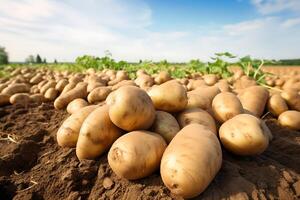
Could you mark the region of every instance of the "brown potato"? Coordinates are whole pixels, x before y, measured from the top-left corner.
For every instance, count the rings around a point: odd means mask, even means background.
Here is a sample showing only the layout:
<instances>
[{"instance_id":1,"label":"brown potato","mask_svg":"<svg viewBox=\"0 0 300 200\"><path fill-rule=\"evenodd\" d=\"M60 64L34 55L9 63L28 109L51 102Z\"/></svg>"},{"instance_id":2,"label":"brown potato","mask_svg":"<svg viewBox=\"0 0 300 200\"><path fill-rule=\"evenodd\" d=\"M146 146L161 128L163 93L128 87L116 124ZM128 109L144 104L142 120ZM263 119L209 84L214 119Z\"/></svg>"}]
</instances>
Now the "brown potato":
<instances>
[{"instance_id":1,"label":"brown potato","mask_svg":"<svg viewBox=\"0 0 300 200\"><path fill-rule=\"evenodd\" d=\"M58 95L58 91L54 88L49 88L44 94L45 99L49 101L52 101L56 99Z\"/></svg>"},{"instance_id":2,"label":"brown potato","mask_svg":"<svg viewBox=\"0 0 300 200\"><path fill-rule=\"evenodd\" d=\"M66 119L58 130L57 133L57 141L59 146L66 147L71 147L69 148L75 147L77 142L81 126L84 121L89 114L99 106L96 105L93 105L82 108L70 116Z\"/></svg>"},{"instance_id":3,"label":"brown potato","mask_svg":"<svg viewBox=\"0 0 300 200\"><path fill-rule=\"evenodd\" d=\"M258 117L259 117L262 115L266 105L267 101L269 97L269 93L267 89L261 86L253 86L246 88L239 93L238 96L239 99L243 106L244 110Z\"/></svg>"},{"instance_id":4,"label":"brown potato","mask_svg":"<svg viewBox=\"0 0 300 200\"><path fill-rule=\"evenodd\" d=\"M239 114L243 113L243 107L240 101L236 95L230 92L222 92L215 96L215 97L212 102L212 108L215 119L219 122L222 123L226 121Z\"/></svg>"},{"instance_id":5,"label":"brown potato","mask_svg":"<svg viewBox=\"0 0 300 200\"><path fill-rule=\"evenodd\" d=\"M11 104L17 104L24 105L24 106L28 105L30 101L30 97L28 93L18 93L16 94L15 94L11 96L9 101L10 101Z\"/></svg>"},{"instance_id":6,"label":"brown potato","mask_svg":"<svg viewBox=\"0 0 300 200\"><path fill-rule=\"evenodd\" d=\"M67 107L67 111L69 114L73 114L82 108L88 106L88 101L87 103L84 99L78 98L76 99L75 99L69 103Z\"/></svg>"},{"instance_id":7,"label":"brown potato","mask_svg":"<svg viewBox=\"0 0 300 200\"><path fill-rule=\"evenodd\" d=\"M300 130L300 112L298 111L293 110L290 110L283 112L279 115L278 120L279 124L282 126L287 127L294 130Z\"/></svg>"},{"instance_id":8,"label":"brown potato","mask_svg":"<svg viewBox=\"0 0 300 200\"><path fill-rule=\"evenodd\" d=\"M264 122L260 119L252 115L248 114L239 114L234 117L223 123L219 130L219 136L221 141L225 148L235 154L240 155L256 155L261 153L267 149L272 134Z\"/></svg>"},{"instance_id":9,"label":"brown potato","mask_svg":"<svg viewBox=\"0 0 300 200\"><path fill-rule=\"evenodd\" d=\"M287 104L283 98L282 98L280 94L273 94L268 100L267 105L269 112L270 112L275 116L277 117L282 113L288 110L288 108Z\"/></svg>"},{"instance_id":10,"label":"brown potato","mask_svg":"<svg viewBox=\"0 0 300 200\"><path fill-rule=\"evenodd\" d=\"M148 93L151 98L154 105L156 109L168 112L177 112L185 109L186 106L188 102L187 95L187 93L184 87L176 81L172 80L164 83L158 86L155 86L151 88L148 92Z\"/></svg>"},{"instance_id":11,"label":"brown potato","mask_svg":"<svg viewBox=\"0 0 300 200\"><path fill-rule=\"evenodd\" d=\"M182 128L188 125L193 123L200 124L207 127L209 130L216 134L217 134L216 126L214 118L207 112L205 110L198 108L189 108L191 109L187 109L178 114L177 119L180 126Z\"/></svg>"},{"instance_id":12,"label":"brown potato","mask_svg":"<svg viewBox=\"0 0 300 200\"><path fill-rule=\"evenodd\" d=\"M87 83L81 82L77 84L76 87L72 89L67 92L61 94L54 102L54 107L57 109L62 109L66 107L71 101L77 98L86 98L87 94Z\"/></svg>"},{"instance_id":13,"label":"brown potato","mask_svg":"<svg viewBox=\"0 0 300 200\"><path fill-rule=\"evenodd\" d=\"M119 176L127 179L132 180L143 178L151 174L159 168L160 161L164 151L167 145L163 138L158 134L147 131L133 131L122 136L116 140L109 151L108 156L108 162L113 171Z\"/></svg>"},{"instance_id":14,"label":"brown potato","mask_svg":"<svg viewBox=\"0 0 300 200\"><path fill-rule=\"evenodd\" d=\"M87 99L89 103L94 103L104 101L111 92L111 87L107 86L109 87L98 87L92 90L88 96Z\"/></svg>"},{"instance_id":15,"label":"brown potato","mask_svg":"<svg viewBox=\"0 0 300 200\"><path fill-rule=\"evenodd\" d=\"M171 143L170 142L176 134L176 133L180 131L180 128L178 123L175 117L168 113L163 111L156 111L156 115L155 120L152 126L151 130L156 133L160 134L165 140L167 143Z\"/></svg>"},{"instance_id":16,"label":"brown potato","mask_svg":"<svg viewBox=\"0 0 300 200\"><path fill-rule=\"evenodd\" d=\"M2 90L1 94L13 95L17 93L26 93L30 91L30 87L26 84L22 83L13 83Z\"/></svg>"},{"instance_id":17,"label":"brown potato","mask_svg":"<svg viewBox=\"0 0 300 200\"><path fill-rule=\"evenodd\" d=\"M109 106L109 115L113 123L120 128L129 131L144 129L148 129L153 124L155 117L155 110L152 102L150 98L145 91L139 88L132 86L123 86L109 95L106 100L106 102Z\"/></svg>"},{"instance_id":18,"label":"brown potato","mask_svg":"<svg viewBox=\"0 0 300 200\"><path fill-rule=\"evenodd\" d=\"M199 124L190 124L182 129L173 139L166 149L161 160L160 170L162 179L164 183L169 189L171 192L184 198L192 198L202 193L208 186L214 178L220 169L222 164L222 151L217 136L204 126Z\"/></svg>"},{"instance_id":19,"label":"brown potato","mask_svg":"<svg viewBox=\"0 0 300 200\"><path fill-rule=\"evenodd\" d=\"M294 110L300 111L300 96L297 91L292 89L287 89L289 90L284 90L281 94L282 98L285 100L288 105L288 107Z\"/></svg>"},{"instance_id":20,"label":"brown potato","mask_svg":"<svg viewBox=\"0 0 300 200\"><path fill-rule=\"evenodd\" d=\"M67 84L68 86L68 81L66 79L62 79L58 81L55 87L55 89L61 93L63 91L66 86Z\"/></svg>"},{"instance_id":21,"label":"brown potato","mask_svg":"<svg viewBox=\"0 0 300 200\"><path fill-rule=\"evenodd\" d=\"M102 106L97 108L88 115L81 126L79 135L76 147L76 154L79 159L93 159L99 156L110 148L110 147L117 138L121 136L122 132L119 128L112 123L109 117L109 109L107 105Z\"/></svg>"}]
</instances>

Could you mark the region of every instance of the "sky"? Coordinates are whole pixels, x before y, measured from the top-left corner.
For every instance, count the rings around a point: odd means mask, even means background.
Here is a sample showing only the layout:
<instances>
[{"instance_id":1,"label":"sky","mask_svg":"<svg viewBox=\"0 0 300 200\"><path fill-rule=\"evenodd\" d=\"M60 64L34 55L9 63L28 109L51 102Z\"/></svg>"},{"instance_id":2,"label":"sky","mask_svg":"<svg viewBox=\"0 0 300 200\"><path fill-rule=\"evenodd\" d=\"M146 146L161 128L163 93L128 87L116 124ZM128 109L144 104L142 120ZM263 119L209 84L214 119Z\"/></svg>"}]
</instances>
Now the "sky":
<instances>
[{"instance_id":1,"label":"sky","mask_svg":"<svg viewBox=\"0 0 300 200\"><path fill-rule=\"evenodd\" d=\"M31 54L39 54L50 62L56 59L60 61L74 61L76 57L85 54L97 56L103 56L108 49L116 60L138 61L139 59L157 61L165 59L174 62L183 62L192 59L199 59L207 61L214 53L228 51L238 56L250 55L256 58L279 59L300 58L300 0L161 0L14 0L0 0L0 46L4 46L9 54L10 61L23 61Z\"/></svg>"}]
</instances>

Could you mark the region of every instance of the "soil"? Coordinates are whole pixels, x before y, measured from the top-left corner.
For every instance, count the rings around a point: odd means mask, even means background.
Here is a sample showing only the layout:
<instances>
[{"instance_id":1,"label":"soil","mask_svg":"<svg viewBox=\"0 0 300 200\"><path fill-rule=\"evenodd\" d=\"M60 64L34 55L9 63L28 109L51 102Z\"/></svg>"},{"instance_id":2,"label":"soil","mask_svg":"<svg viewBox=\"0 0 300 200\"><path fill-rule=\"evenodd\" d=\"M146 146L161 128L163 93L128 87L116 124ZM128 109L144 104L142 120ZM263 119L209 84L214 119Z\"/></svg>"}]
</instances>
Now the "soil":
<instances>
[{"instance_id":1,"label":"soil","mask_svg":"<svg viewBox=\"0 0 300 200\"><path fill-rule=\"evenodd\" d=\"M94 161L85 160L80 162L75 155L75 149L62 148L57 145L55 136L58 128L68 115L65 111L58 111L53 108L52 103L45 103L41 105L30 105L26 108L19 106L8 106L0 108L0 200L16 199L31 199L35 200L50 199L65 199L69 200L86 199L126 199L130 200L137 199L182 199L171 194L163 184L158 171L150 177L136 181L130 181L117 177L112 171L108 164L106 154ZM223 150L223 163L222 168L214 180L206 190L206 191L194 199L236 199L240 200L247 199L278 199L287 200L300 198L300 132L292 131L278 126L276 120L270 118L265 121L275 137L266 152L259 156L251 157L241 157L235 156Z\"/></svg>"}]
</instances>

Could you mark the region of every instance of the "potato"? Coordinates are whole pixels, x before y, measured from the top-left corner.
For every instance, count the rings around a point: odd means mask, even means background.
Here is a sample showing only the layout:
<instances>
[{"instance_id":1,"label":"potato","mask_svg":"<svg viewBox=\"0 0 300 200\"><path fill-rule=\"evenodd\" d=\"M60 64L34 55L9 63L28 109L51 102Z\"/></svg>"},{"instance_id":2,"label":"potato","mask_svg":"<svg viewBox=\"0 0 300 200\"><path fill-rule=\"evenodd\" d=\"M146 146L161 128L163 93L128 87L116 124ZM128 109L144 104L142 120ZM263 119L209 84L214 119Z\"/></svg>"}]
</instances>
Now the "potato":
<instances>
[{"instance_id":1,"label":"potato","mask_svg":"<svg viewBox=\"0 0 300 200\"><path fill-rule=\"evenodd\" d=\"M293 110L290 110L283 112L279 115L278 120L279 124L282 126L287 127L294 130L300 130L300 112L298 111Z\"/></svg>"},{"instance_id":2,"label":"potato","mask_svg":"<svg viewBox=\"0 0 300 200\"><path fill-rule=\"evenodd\" d=\"M0 94L0 106L9 105L10 103L10 95L4 94Z\"/></svg>"},{"instance_id":3,"label":"potato","mask_svg":"<svg viewBox=\"0 0 300 200\"><path fill-rule=\"evenodd\" d=\"M224 79L221 80L214 85L217 86L220 90L222 92L230 92L231 90L231 88L228 82Z\"/></svg>"},{"instance_id":4,"label":"potato","mask_svg":"<svg viewBox=\"0 0 300 200\"><path fill-rule=\"evenodd\" d=\"M28 93L18 93L16 94L15 94L11 96L9 101L10 101L11 104L17 104L24 105L24 106L28 105L30 101L30 97Z\"/></svg>"},{"instance_id":5,"label":"potato","mask_svg":"<svg viewBox=\"0 0 300 200\"><path fill-rule=\"evenodd\" d=\"M211 104L214 97L221 92L219 88L216 86L206 86L204 87L199 87L196 89L189 92L191 94L195 94L199 95L203 98L207 98L209 103L208 107L211 107Z\"/></svg>"},{"instance_id":6,"label":"potato","mask_svg":"<svg viewBox=\"0 0 300 200\"><path fill-rule=\"evenodd\" d=\"M256 86L257 84L255 80L245 75L243 76L239 79L235 81L233 85L235 89L244 89L249 87Z\"/></svg>"},{"instance_id":7,"label":"potato","mask_svg":"<svg viewBox=\"0 0 300 200\"><path fill-rule=\"evenodd\" d=\"M209 98L207 98L207 96L197 94L189 92L187 94L188 99L188 103L186 107L187 108L200 108L204 110L211 110L211 102Z\"/></svg>"},{"instance_id":8,"label":"potato","mask_svg":"<svg viewBox=\"0 0 300 200\"><path fill-rule=\"evenodd\" d=\"M289 107L294 110L300 111L300 96L297 91L292 89L287 89L289 90L284 90L281 94L282 98L285 100L288 105L288 107Z\"/></svg>"},{"instance_id":9,"label":"potato","mask_svg":"<svg viewBox=\"0 0 300 200\"><path fill-rule=\"evenodd\" d=\"M66 93L76 87L77 83L71 82L67 84L63 89L61 93L62 94Z\"/></svg>"},{"instance_id":10,"label":"potato","mask_svg":"<svg viewBox=\"0 0 300 200\"><path fill-rule=\"evenodd\" d=\"M92 90L89 94L87 98L89 103L94 103L104 101L111 92L111 87L107 86L109 87L98 87Z\"/></svg>"},{"instance_id":11,"label":"potato","mask_svg":"<svg viewBox=\"0 0 300 200\"><path fill-rule=\"evenodd\" d=\"M32 84L37 84L43 80L43 76L40 74L36 74L35 76L31 78L29 82Z\"/></svg>"},{"instance_id":12,"label":"potato","mask_svg":"<svg viewBox=\"0 0 300 200\"><path fill-rule=\"evenodd\" d=\"M14 83L10 85L2 90L1 94L13 95L17 93L25 93L30 91L30 89L28 85L23 83Z\"/></svg>"},{"instance_id":13,"label":"potato","mask_svg":"<svg viewBox=\"0 0 300 200\"><path fill-rule=\"evenodd\" d=\"M40 104L45 101L45 98L43 94L34 94L30 95L30 100L31 102Z\"/></svg>"},{"instance_id":14,"label":"potato","mask_svg":"<svg viewBox=\"0 0 300 200\"><path fill-rule=\"evenodd\" d=\"M226 121L239 114L243 113L243 107L240 101L236 95L230 92L222 92L215 96L215 97L212 102L212 108L215 119L219 122L222 123Z\"/></svg>"},{"instance_id":15,"label":"potato","mask_svg":"<svg viewBox=\"0 0 300 200\"><path fill-rule=\"evenodd\" d=\"M70 116L66 119L58 130L57 133L57 139L58 145L62 146L63 147L71 147L69 148L75 147L78 139L78 137L82 124L88 115L99 106L95 105L90 105L92 106L87 106L79 110Z\"/></svg>"},{"instance_id":16,"label":"potato","mask_svg":"<svg viewBox=\"0 0 300 200\"><path fill-rule=\"evenodd\" d=\"M88 106L88 101L87 103L84 99L78 98L76 99L75 99L68 104L67 108L67 112L70 114L72 114L76 112L82 108Z\"/></svg>"},{"instance_id":17,"label":"potato","mask_svg":"<svg viewBox=\"0 0 300 200\"><path fill-rule=\"evenodd\" d=\"M225 148L235 154L240 155L254 155L259 154L266 150L268 146L271 133L265 123L260 119L252 115L248 114L239 114L222 124L219 130L219 136L221 141Z\"/></svg>"},{"instance_id":18,"label":"potato","mask_svg":"<svg viewBox=\"0 0 300 200\"><path fill-rule=\"evenodd\" d=\"M156 109L168 112L177 112L185 109L186 106L188 102L187 95L187 93L184 87L176 81L172 80L164 83L158 86L152 87L148 92L148 93L151 98L154 105Z\"/></svg>"},{"instance_id":19,"label":"potato","mask_svg":"<svg viewBox=\"0 0 300 200\"><path fill-rule=\"evenodd\" d=\"M125 80L121 81L116 84L112 86L112 90L116 90L120 88L120 87L127 86L137 86L134 82L133 80Z\"/></svg>"},{"instance_id":20,"label":"potato","mask_svg":"<svg viewBox=\"0 0 300 200\"><path fill-rule=\"evenodd\" d=\"M154 80L156 84L161 84L166 82L172 79L171 78L171 77L169 73L165 71L160 71L158 75L156 76Z\"/></svg>"},{"instance_id":21,"label":"potato","mask_svg":"<svg viewBox=\"0 0 300 200\"><path fill-rule=\"evenodd\" d=\"M106 100L106 102L109 106L109 115L113 123L120 128L129 131L137 130L142 129L148 129L153 124L155 117L155 110L152 102L150 98L145 91L139 88L132 86L123 86L109 95Z\"/></svg>"},{"instance_id":22,"label":"potato","mask_svg":"<svg viewBox=\"0 0 300 200\"><path fill-rule=\"evenodd\" d=\"M61 94L54 102L54 107L57 109L62 109L66 107L71 101L77 98L86 98L87 94L87 83L81 82L77 84L76 87L72 89L67 92Z\"/></svg>"},{"instance_id":23,"label":"potato","mask_svg":"<svg viewBox=\"0 0 300 200\"><path fill-rule=\"evenodd\" d=\"M38 83L38 88L39 90L49 81L46 80L44 80Z\"/></svg>"},{"instance_id":24,"label":"potato","mask_svg":"<svg viewBox=\"0 0 300 200\"><path fill-rule=\"evenodd\" d=\"M0 86L0 92L2 92L2 90L6 88L9 84L7 83L1 83Z\"/></svg>"},{"instance_id":25,"label":"potato","mask_svg":"<svg viewBox=\"0 0 300 200\"><path fill-rule=\"evenodd\" d=\"M180 128L178 123L175 117L168 113L163 111L156 111L156 115L155 120L152 126L151 130L156 133L160 134L165 140L167 143L171 143L170 142L176 134L176 133L180 131Z\"/></svg>"},{"instance_id":26,"label":"potato","mask_svg":"<svg viewBox=\"0 0 300 200\"><path fill-rule=\"evenodd\" d=\"M265 108L265 106L269 97L269 93L267 89L261 86L253 86L246 88L239 93L238 96L239 99L243 106L244 110L258 117L259 117L262 115Z\"/></svg>"},{"instance_id":27,"label":"potato","mask_svg":"<svg viewBox=\"0 0 300 200\"><path fill-rule=\"evenodd\" d=\"M214 178L220 169L222 164L222 151L217 136L204 126L199 124L190 124L177 133L166 149L161 160L160 171L163 182L169 189L174 194L187 198L192 198L202 193L208 186Z\"/></svg>"},{"instance_id":28,"label":"potato","mask_svg":"<svg viewBox=\"0 0 300 200\"><path fill-rule=\"evenodd\" d=\"M211 86L217 83L218 79L218 77L214 74L207 74L203 76L203 80L205 81L206 85Z\"/></svg>"},{"instance_id":29,"label":"potato","mask_svg":"<svg viewBox=\"0 0 300 200\"><path fill-rule=\"evenodd\" d=\"M58 95L58 91L54 88L50 88L45 92L44 96L46 100L51 101L52 101L56 99Z\"/></svg>"},{"instance_id":30,"label":"potato","mask_svg":"<svg viewBox=\"0 0 300 200\"><path fill-rule=\"evenodd\" d=\"M132 180L143 178L151 174L159 168L160 161L164 151L167 145L163 138L158 134L147 131L134 131L126 134L117 139L113 144L109 151L108 156L108 162L113 171L119 176L127 179Z\"/></svg>"},{"instance_id":31,"label":"potato","mask_svg":"<svg viewBox=\"0 0 300 200\"><path fill-rule=\"evenodd\" d=\"M93 159L99 156L107 150L108 150L115 140L121 136L122 130L120 129L112 123L109 117L109 108L106 104L102 106L97 108L87 116L82 125L80 131L76 147L76 154L79 159Z\"/></svg>"},{"instance_id":32,"label":"potato","mask_svg":"<svg viewBox=\"0 0 300 200\"><path fill-rule=\"evenodd\" d=\"M152 77L148 75L144 74L140 75L136 78L134 82L140 87L142 88L151 87L154 83L154 81Z\"/></svg>"},{"instance_id":33,"label":"potato","mask_svg":"<svg viewBox=\"0 0 300 200\"><path fill-rule=\"evenodd\" d=\"M45 84L45 85L41 87L40 92L45 95L46 91L51 88L55 88L56 84L56 82L54 81L49 81L49 82Z\"/></svg>"},{"instance_id":34,"label":"potato","mask_svg":"<svg viewBox=\"0 0 300 200\"><path fill-rule=\"evenodd\" d=\"M267 105L269 112L270 112L275 116L277 117L282 113L288 110L288 107L285 101L281 96L280 94L275 94L271 96L268 100Z\"/></svg>"},{"instance_id":35,"label":"potato","mask_svg":"<svg viewBox=\"0 0 300 200\"><path fill-rule=\"evenodd\" d=\"M61 93L63 91L66 86L67 84L68 86L68 81L66 79L62 79L58 81L55 87L55 89Z\"/></svg>"},{"instance_id":36,"label":"potato","mask_svg":"<svg viewBox=\"0 0 300 200\"><path fill-rule=\"evenodd\" d=\"M191 109L187 109L178 114L177 119L178 122L181 128L182 128L190 124L195 123L200 124L207 127L209 130L216 134L217 134L217 131L215 121L214 119L209 113L202 109L198 108L189 108Z\"/></svg>"}]
</instances>

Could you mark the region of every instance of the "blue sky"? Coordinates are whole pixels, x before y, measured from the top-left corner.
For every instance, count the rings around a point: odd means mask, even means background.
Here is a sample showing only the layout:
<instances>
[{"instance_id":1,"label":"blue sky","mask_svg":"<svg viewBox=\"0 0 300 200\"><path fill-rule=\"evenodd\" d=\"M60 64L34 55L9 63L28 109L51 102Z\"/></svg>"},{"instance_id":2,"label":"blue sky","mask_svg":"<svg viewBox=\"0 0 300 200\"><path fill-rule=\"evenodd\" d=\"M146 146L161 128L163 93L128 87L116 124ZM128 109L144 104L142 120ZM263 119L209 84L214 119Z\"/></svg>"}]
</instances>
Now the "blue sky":
<instances>
[{"instance_id":1,"label":"blue sky","mask_svg":"<svg viewBox=\"0 0 300 200\"><path fill-rule=\"evenodd\" d=\"M157 60L167 59L171 61L187 61L194 58L206 60L215 52L228 51L240 56L249 55L259 58L279 59L284 58L295 58L300 57L300 0L212 0L208 1L200 0L89 0L82 1L77 0L0 0L0 45L6 47L12 61L22 61L30 54L35 54L39 53L50 61L57 59L61 61L72 61L79 55L88 54L102 56L105 50L110 50L114 58L135 61L140 59Z\"/></svg>"}]
</instances>

